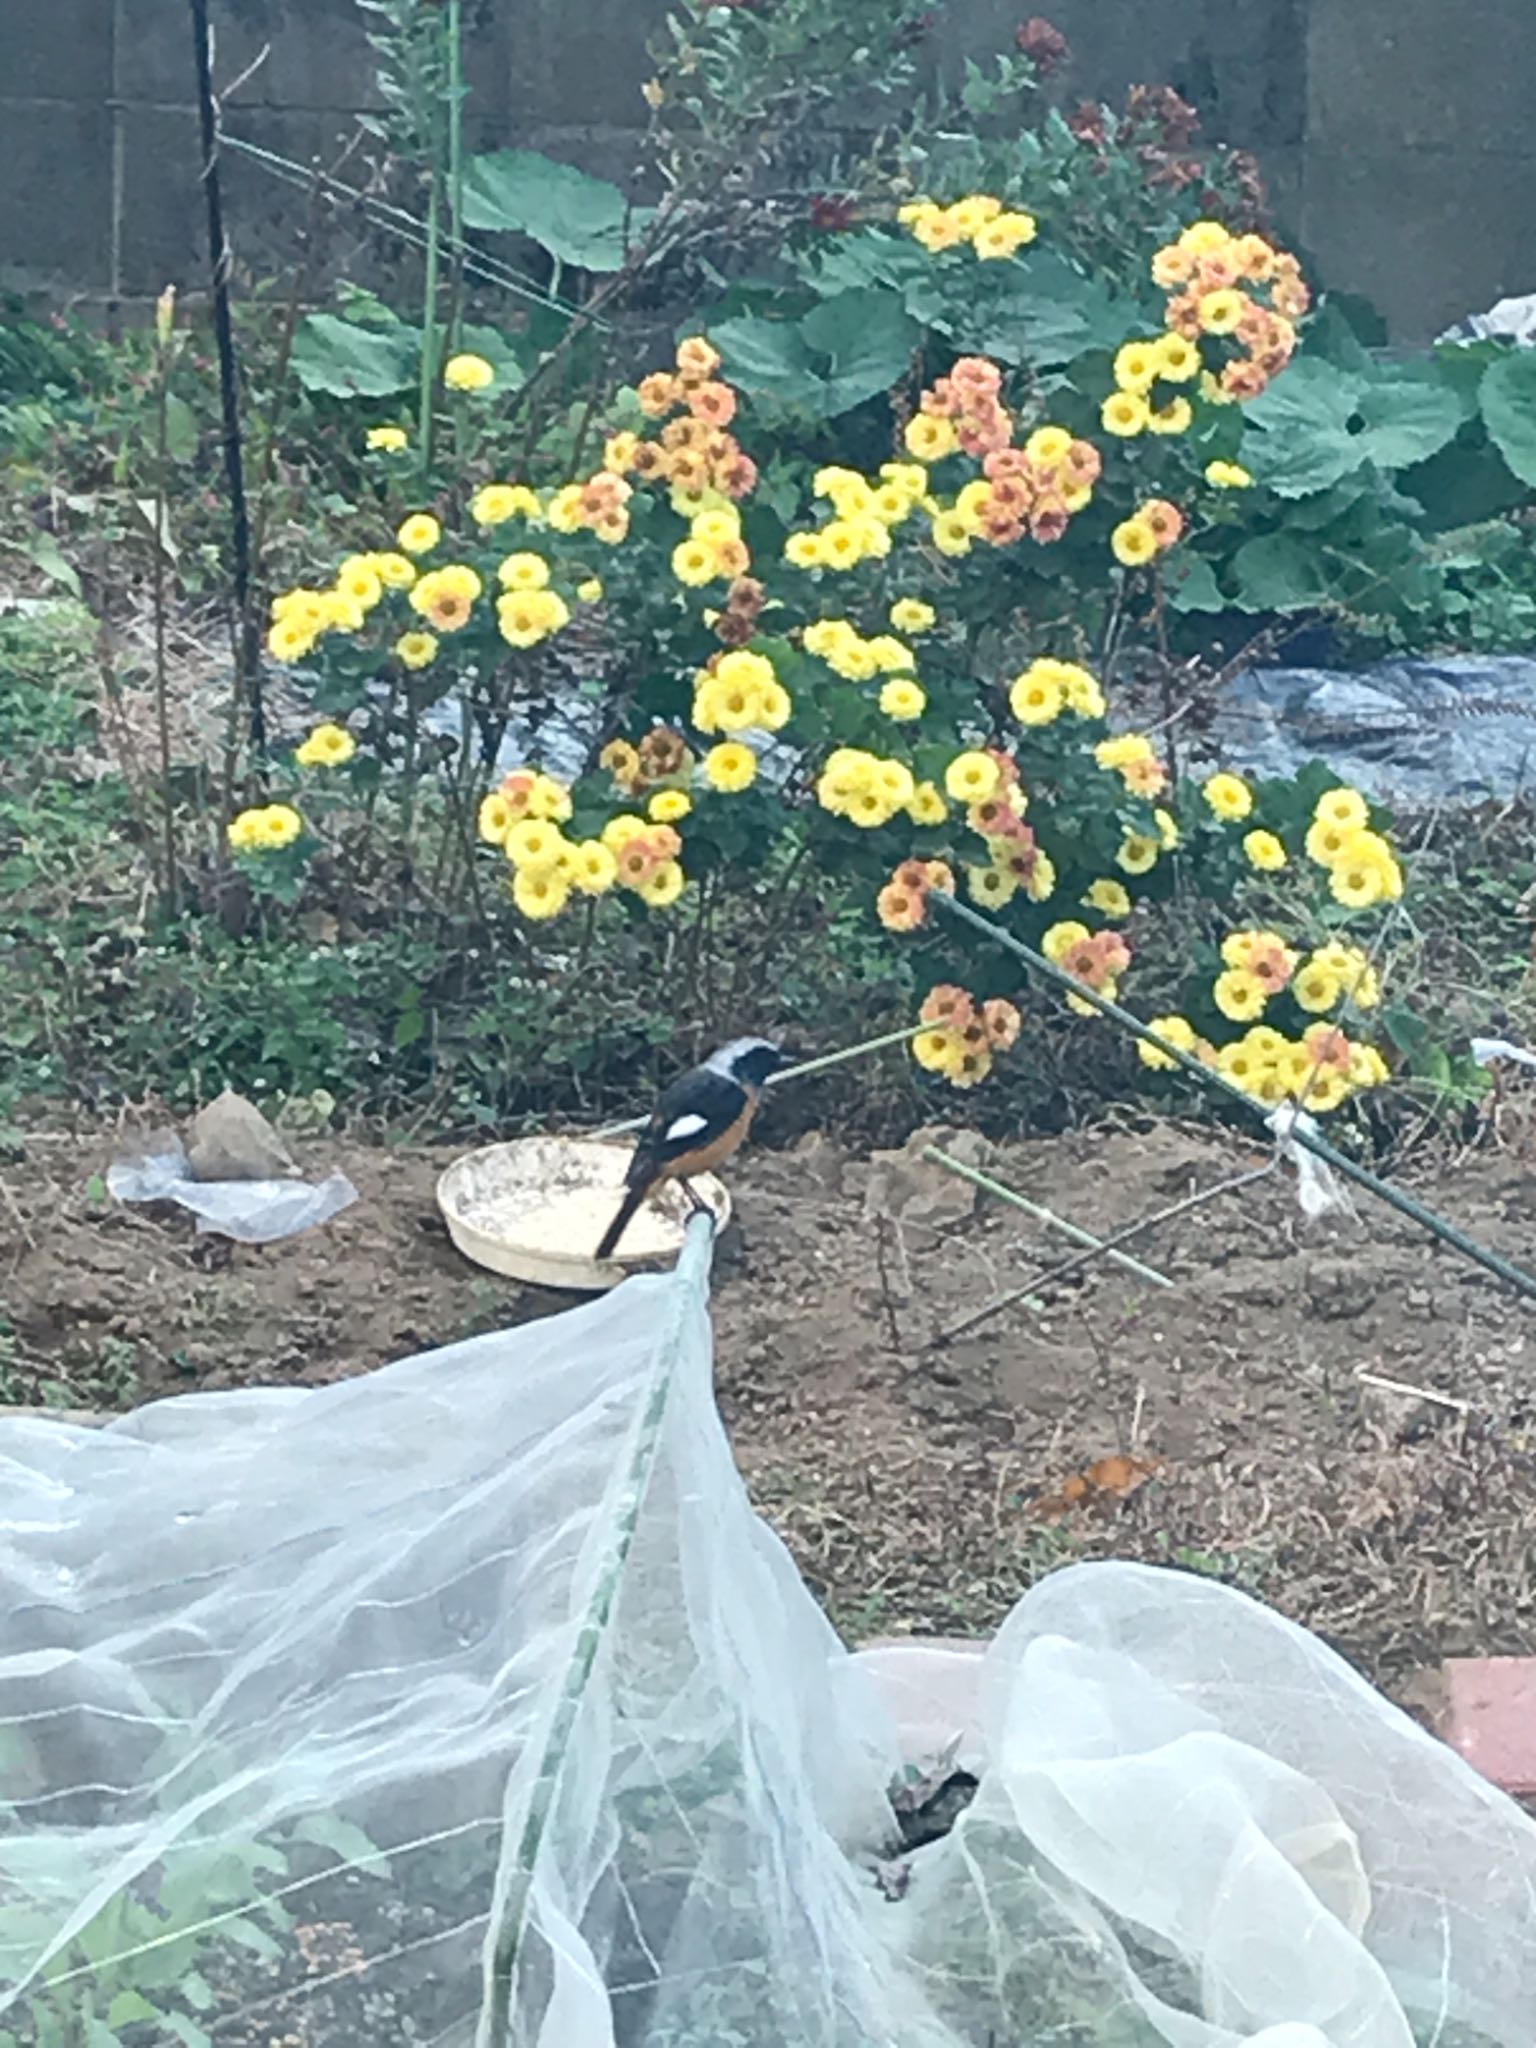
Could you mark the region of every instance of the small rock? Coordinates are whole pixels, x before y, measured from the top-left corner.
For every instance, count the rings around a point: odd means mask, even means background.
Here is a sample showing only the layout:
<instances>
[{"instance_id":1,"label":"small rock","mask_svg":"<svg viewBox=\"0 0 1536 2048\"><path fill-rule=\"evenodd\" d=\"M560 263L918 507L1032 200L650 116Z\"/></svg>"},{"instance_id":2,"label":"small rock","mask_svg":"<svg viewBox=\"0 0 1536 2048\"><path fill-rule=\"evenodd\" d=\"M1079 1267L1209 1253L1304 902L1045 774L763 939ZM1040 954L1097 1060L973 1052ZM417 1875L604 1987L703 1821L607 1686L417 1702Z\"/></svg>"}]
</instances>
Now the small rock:
<instances>
[{"instance_id":1,"label":"small rock","mask_svg":"<svg viewBox=\"0 0 1536 2048\"><path fill-rule=\"evenodd\" d=\"M1373 1305L1379 1290L1379 1283L1362 1260L1317 1257L1308 1265L1304 1281L1307 1298L1314 1313L1323 1320L1345 1320L1361 1315Z\"/></svg>"},{"instance_id":2,"label":"small rock","mask_svg":"<svg viewBox=\"0 0 1536 2048\"><path fill-rule=\"evenodd\" d=\"M991 1149L977 1133L947 1127L924 1127L915 1132L902 1149L872 1154L865 1196L865 1215L938 1227L968 1219L975 1211L978 1193L973 1184L922 1157L926 1147L935 1146L967 1165L980 1168L991 1155Z\"/></svg>"},{"instance_id":3,"label":"small rock","mask_svg":"<svg viewBox=\"0 0 1536 2048\"><path fill-rule=\"evenodd\" d=\"M299 1170L281 1136L259 1110L245 1098L228 1089L196 1115L190 1130L186 1150L192 1177L201 1182L248 1181L299 1177Z\"/></svg>"}]
</instances>

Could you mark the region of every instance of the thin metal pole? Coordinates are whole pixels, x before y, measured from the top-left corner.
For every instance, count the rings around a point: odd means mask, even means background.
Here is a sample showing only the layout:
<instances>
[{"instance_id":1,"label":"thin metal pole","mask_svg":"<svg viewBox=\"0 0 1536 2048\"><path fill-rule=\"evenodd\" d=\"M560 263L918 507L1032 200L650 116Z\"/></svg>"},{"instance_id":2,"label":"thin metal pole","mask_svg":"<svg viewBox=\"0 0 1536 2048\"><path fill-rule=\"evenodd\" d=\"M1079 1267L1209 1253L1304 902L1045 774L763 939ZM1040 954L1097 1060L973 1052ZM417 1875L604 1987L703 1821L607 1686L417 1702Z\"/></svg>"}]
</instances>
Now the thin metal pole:
<instances>
[{"instance_id":1,"label":"thin metal pole","mask_svg":"<svg viewBox=\"0 0 1536 2048\"><path fill-rule=\"evenodd\" d=\"M1072 976L997 924L943 891L930 890L929 901L1017 957L1054 984L1078 996L1142 1042L1152 1045L1204 1086L1222 1092L1251 1114L1262 1116L1261 1107L1222 1074L1212 1071L1188 1052L1166 1040L1123 1007ZM1288 1135L1292 1141L1495 1276L1526 1299L1536 1301L1536 1277L1478 1242L1454 1225L1345 1155L1298 1120Z\"/></svg>"},{"instance_id":2,"label":"thin metal pole","mask_svg":"<svg viewBox=\"0 0 1536 2048\"><path fill-rule=\"evenodd\" d=\"M219 151L218 114L212 79L212 51L207 0L189 0L194 36L202 151L202 182L205 199L216 346L220 376L223 448L230 501L233 582L238 616L236 644L237 679L248 706L250 744L259 755L265 752L267 741L259 648L252 609L250 524L246 496L237 375L229 286L232 258L224 226L218 161Z\"/></svg>"}]
</instances>

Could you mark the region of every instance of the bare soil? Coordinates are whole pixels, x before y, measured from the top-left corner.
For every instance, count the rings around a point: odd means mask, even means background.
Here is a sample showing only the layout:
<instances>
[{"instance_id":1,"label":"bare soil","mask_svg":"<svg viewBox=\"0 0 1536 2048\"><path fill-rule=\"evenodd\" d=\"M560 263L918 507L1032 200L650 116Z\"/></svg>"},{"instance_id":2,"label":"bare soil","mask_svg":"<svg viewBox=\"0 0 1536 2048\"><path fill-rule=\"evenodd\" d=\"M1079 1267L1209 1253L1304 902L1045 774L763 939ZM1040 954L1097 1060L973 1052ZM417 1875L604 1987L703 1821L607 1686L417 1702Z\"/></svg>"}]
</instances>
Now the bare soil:
<instances>
[{"instance_id":1,"label":"bare soil","mask_svg":"<svg viewBox=\"0 0 1536 2048\"><path fill-rule=\"evenodd\" d=\"M1536 1651L1536 1356L1530 1307L1387 1211L1306 1224L1289 1177L1278 1174L1189 1210L1138 1240L1134 1252L1174 1284L1163 1288L1099 1258L1041 1289L1043 1311L1017 1305L947 1343L938 1332L1074 1248L1016 1211L911 1158L858 1158L814 1136L790 1152L755 1151L734 1174L738 1221L719 1250L715 1297L719 1397L748 1486L847 1635L988 1631L1034 1577L1071 1557L1120 1554L1209 1572L1243 1585L1330 1639L1390 1693L1421 1702L1423 1672L1449 1654ZM479 1272L462 1261L443 1232L432 1193L449 1151L325 1141L299 1150L308 1168L342 1166L362 1192L357 1206L309 1237L261 1250L197 1240L179 1212L118 1208L99 1186L116 1139L39 1133L0 1175L0 1394L16 1404L125 1405L199 1387L323 1383L486 1328L532 1319L568 1304ZM1229 1136L1157 1122L987 1150L987 1171L1102 1236L1264 1162ZM1505 1143L1445 1166L1420 1193L1482 1241L1536 1265L1536 1147L1506 1126ZM1155 1469L1126 1497L1088 1487L1082 1506L1051 1499L1101 1460L1127 1456ZM1424 1390L1403 1395L1371 1384L1363 1373Z\"/></svg>"}]
</instances>

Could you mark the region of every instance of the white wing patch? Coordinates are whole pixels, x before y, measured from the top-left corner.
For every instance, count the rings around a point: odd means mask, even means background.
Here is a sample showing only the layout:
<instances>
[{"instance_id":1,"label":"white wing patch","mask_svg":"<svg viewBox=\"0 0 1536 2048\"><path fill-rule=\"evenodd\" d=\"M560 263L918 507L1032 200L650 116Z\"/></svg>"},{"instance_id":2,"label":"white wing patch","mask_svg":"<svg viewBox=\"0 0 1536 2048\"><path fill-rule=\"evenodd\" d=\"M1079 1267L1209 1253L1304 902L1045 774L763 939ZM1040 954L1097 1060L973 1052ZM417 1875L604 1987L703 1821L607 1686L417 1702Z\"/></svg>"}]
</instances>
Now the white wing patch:
<instances>
[{"instance_id":1,"label":"white wing patch","mask_svg":"<svg viewBox=\"0 0 1536 2048\"><path fill-rule=\"evenodd\" d=\"M704 1131L708 1126L708 1120L703 1116L696 1113L688 1113L675 1118L664 1135L664 1142L671 1143L687 1139Z\"/></svg>"}]
</instances>

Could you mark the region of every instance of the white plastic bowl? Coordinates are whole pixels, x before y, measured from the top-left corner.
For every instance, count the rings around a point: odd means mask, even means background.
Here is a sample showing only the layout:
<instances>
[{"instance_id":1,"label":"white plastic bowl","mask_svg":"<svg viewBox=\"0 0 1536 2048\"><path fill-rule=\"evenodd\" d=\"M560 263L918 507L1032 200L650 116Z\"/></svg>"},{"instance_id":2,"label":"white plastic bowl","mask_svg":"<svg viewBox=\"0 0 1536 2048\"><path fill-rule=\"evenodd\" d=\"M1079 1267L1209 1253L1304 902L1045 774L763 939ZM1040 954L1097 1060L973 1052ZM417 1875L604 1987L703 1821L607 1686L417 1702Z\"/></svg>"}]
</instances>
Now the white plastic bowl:
<instances>
[{"instance_id":1,"label":"white plastic bowl","mask_svg":"<svg viewBox=\"0 0 1536 2048\"><path fill-rule=\"evenodd\" d=\"M457 1158L440 1176L436 1196L453 1243L472 1262L521 1282L561 1290L599 1293L618 1283L628 1272L675 1258L681 1252L690 1208L683 1190L666 1183L635 1215L611 1260L598 1262L595 1248L619 1207L632 1146L582 1138L540 1135L484 1148ZM699 1175L691 1183L700 1201L710 1208L720 1229L730 1220L730 1199L724 1185L711 1175Z\"/></svg>"}]
</instances>

